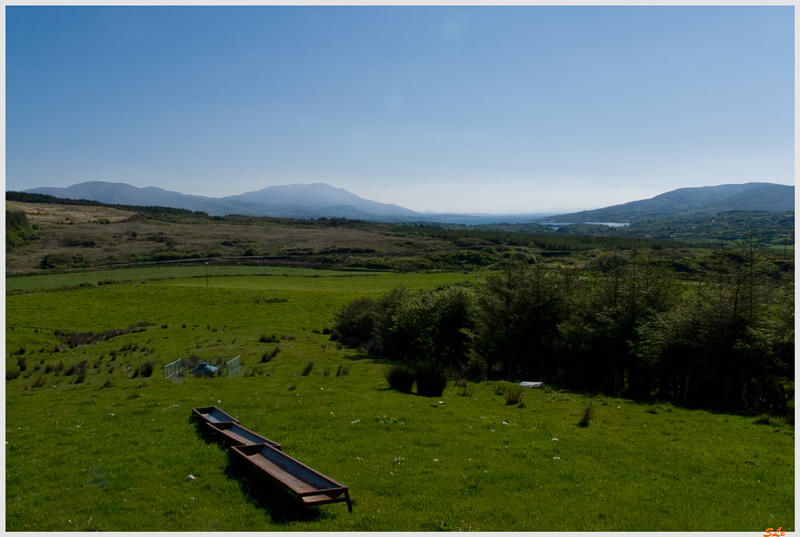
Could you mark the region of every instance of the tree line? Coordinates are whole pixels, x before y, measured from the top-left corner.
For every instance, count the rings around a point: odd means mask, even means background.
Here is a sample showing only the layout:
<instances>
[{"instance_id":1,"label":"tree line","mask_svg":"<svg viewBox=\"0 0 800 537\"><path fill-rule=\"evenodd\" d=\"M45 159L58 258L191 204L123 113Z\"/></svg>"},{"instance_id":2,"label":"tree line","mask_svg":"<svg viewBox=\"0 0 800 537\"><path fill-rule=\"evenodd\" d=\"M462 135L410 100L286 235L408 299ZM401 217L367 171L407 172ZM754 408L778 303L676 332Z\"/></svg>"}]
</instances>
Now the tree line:
<instances>
[{"instance_id":1,"label":"tree line","mask_svg":"<svg viewBox=\"0 0 800 537\"><path fill-rule=\"evenodd\" d=\"M337 313L332 338L370 354L415 367L434 364L455 376L476 379L534 380L573 390L622 395L636 399L657 398L688 406L776 413L793 412L794 348L794 274L781 272L751 241L734 250L715 250L707 263L707 272L696 282L683 282L656 260L630 251L599 258L584 271L546 268L543 263L507 262L500 271L487 276L483 284L461 284L414 292L399 288L377 299L357 298Z\"/></svg>"}]
</instances>

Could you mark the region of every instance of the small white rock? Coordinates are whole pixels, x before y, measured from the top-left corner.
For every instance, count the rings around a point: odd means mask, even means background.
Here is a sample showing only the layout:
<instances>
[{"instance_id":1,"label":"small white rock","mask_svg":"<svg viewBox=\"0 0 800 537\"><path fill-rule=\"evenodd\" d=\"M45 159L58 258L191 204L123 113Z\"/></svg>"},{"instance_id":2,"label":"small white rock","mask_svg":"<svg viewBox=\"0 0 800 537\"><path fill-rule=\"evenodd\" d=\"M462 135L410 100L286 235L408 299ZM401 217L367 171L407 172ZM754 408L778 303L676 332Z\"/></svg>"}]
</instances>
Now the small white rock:
<instances>
[{"instance_id":1,"label":"small white rock","mask_svg":"<svg viewBox=\"0 0 800 537\"><path fill-rule=\"evenodd\" d=\"M190 474L190 475L187 476L186 480L189 481L194 481L196 479L195 476L194 476Z\"/></svg>"}]
</instances>

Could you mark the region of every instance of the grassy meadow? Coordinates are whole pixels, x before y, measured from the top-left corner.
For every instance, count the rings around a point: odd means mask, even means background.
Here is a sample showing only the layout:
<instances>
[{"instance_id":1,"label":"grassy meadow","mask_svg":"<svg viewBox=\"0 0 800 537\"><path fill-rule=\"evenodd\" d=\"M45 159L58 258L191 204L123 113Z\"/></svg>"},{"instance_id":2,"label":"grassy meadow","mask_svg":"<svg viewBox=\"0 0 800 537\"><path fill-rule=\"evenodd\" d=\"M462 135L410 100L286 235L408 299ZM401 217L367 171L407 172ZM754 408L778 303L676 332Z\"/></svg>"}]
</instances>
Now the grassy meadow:
<instances>
[{"instance_id":1,"label":"grassy meadow","mask_svg":"<svg viewBox=\"0 0 800 537\"><path fill-rule=\"evenodd\" d=\"M6 381L6 531L437 531L763 531L768 527L794 531L794 427L774 418L766 420L551 389L524 390L521 401L510 405L497 382L450 384L439 399L389 390L381 374L386 365L328 340L322 329L333 325L335 312L356 297L377 297L400 285L412 290L481 279L474 273L355 273L276 267L211 267L208 280L203 266L67 273L6 279L6 371L19 371L19 377ZM340 504L303 509L279 488L234 466L222 445L202 435L190 419L192 407L216 405L239 419L242 425L281 444L285 453L349 487L354 512ZM160 366L190 354L202 358L242 356L242 376L164 380ZM82 346L70 346L56 331L101 333L135 326L135 330ZM578 426L587 402L595 412L587 427ZM152 377L137 374L148 360L156 363ZM85 361L85 375L68 369ZM300 375L312 360L311 373Z\"/></svg>"}]
</instances>

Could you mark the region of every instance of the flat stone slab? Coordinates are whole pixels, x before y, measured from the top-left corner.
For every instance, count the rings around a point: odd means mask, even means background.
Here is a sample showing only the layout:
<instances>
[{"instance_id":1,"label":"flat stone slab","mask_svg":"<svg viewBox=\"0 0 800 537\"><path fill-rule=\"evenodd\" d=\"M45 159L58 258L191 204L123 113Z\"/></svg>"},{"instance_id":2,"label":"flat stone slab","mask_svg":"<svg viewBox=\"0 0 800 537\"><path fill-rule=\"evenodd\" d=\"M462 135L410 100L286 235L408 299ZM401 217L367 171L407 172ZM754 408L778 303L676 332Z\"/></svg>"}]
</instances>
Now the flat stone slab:
<instances>
[{"instance_id":1,"label":"flat stone slab","mask_svg":"<svg viewBox=\"0 0 800 537\"><path fill-rule=\"evenodd\" d=\"M530 388L539 388L543 386L543 382L538 382L524 381L519 383L520 388L521 387Z\"/></svg>"}]
</instances>

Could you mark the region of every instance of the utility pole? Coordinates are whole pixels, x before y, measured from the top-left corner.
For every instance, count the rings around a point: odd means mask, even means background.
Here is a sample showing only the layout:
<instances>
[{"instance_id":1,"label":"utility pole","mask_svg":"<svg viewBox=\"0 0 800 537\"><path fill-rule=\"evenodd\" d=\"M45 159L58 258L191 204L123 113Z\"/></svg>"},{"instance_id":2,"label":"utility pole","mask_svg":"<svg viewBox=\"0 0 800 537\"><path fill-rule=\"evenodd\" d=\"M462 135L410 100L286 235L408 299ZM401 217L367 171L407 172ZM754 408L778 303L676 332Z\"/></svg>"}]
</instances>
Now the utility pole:
<instances>
[{"instance_id":1,"label":"utility pole","mask_svg":"<svg viewBox=\"0 0 800 537\"><path fill-rule=\"evenodd\" d=\"M206 273L207 287L207 289L209 285L208 283L209 272L208 264L210 263L206 262Z\"/></svg>"}]
</instances>

